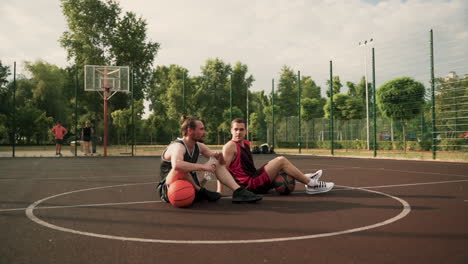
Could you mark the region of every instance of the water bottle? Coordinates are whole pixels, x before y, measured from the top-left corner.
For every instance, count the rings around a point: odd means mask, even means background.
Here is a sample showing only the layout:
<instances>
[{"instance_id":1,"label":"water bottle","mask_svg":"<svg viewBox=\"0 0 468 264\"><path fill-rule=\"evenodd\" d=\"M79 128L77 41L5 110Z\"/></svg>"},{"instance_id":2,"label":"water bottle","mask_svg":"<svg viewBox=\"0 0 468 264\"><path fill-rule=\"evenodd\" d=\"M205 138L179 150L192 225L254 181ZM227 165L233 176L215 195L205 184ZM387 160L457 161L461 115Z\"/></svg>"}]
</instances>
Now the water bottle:
<instances>
[{"instance_id":1,"label":"water bottle","mask_svg":"<svg viewBox=\"0 0 468 264\"><path fill-rule=\"evenodd\" d=\"M204 174L204 179L208 181L214 178L214 173L209 171L205 171ZM211 163L215 163L216 161L217 160L213 157L210 157L209 161L207 162Z\"/></svg>"}]
</instances>

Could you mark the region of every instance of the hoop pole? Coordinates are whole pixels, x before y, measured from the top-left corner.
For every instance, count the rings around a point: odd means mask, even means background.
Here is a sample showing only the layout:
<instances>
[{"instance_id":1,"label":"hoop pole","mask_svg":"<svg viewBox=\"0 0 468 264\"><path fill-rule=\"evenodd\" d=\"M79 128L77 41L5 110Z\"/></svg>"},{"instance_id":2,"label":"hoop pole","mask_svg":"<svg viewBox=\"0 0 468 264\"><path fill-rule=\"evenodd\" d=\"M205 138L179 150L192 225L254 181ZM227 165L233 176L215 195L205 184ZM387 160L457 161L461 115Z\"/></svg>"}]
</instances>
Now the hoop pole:
<instances>
[{"instance_id":1,"label":"hoop pole","mask_svg":"<svg viewBox=\"0 0 468 264\"><path fill-rule=\"evenodd\" d=\"M107 74L107 67L105 67L104 70L104 97L103 95L104 103L104 143L103 141L104 148L104 152L103 154L105 158L107 155L107 139L108 133L107 126L108 126L107 122L108 100L109 89L108 85Z\"/></svg>"}]
</instances>

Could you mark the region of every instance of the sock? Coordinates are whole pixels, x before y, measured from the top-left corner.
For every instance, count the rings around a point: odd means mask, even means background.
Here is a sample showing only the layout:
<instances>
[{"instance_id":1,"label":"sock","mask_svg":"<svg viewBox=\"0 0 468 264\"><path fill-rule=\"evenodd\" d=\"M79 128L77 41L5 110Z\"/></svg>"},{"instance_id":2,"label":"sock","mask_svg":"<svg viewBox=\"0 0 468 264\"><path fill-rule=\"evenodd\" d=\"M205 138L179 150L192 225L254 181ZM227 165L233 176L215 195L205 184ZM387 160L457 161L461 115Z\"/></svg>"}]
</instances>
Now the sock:
<instances>
[{"instance_id":1,"label":"sock","mask_svg":"<svg viewBox=\"0 0 468 264\"><path fill-rule=\"evenodd\" d=\"M310 179L310 180L307 185L310 187L312 187L316 185L317 185L317 183L315 179Z\"/></svg>"}]
</instances>

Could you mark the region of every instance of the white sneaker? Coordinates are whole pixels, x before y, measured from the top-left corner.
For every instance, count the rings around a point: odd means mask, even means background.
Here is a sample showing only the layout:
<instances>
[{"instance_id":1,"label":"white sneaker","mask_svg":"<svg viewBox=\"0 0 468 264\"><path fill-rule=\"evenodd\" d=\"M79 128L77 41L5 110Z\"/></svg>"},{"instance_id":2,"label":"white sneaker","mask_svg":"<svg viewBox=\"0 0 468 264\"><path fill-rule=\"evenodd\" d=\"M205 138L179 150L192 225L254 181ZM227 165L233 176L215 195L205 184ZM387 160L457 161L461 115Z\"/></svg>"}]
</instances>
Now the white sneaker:
<instances>
[{"instance_id":1,"label":"white sneaker","mask_svg":"<svg viewBox=\"0 0 468 264\"><path fill-rule=\"evenodd\" d=\"M308 173L304 175L310 178L311 179L316 181L314 182L318 182L320 178L321 177L323 172L322 170L319 170L314 173Z\"/></svg>"},{"instance_id":2,"label":"white sneaker","mask_svg":"<svg viewBox=\"0 0 468 264\"><path fill-rule=\"evenodd\" d=\"M334 183L332 182L317 181L317 184L313 186L311 186L305 185L307 194L313 194L324 193L329 191L334 187Z\"/></svg>"}]
</instances>

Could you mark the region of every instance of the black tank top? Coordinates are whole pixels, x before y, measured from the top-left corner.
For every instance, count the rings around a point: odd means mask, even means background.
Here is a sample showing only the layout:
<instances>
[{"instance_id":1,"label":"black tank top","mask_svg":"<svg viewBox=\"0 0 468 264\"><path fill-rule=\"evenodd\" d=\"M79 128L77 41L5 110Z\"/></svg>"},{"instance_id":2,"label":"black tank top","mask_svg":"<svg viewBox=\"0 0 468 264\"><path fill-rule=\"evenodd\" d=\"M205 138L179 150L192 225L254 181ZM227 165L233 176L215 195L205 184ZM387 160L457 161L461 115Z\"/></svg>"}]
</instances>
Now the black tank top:
<instances>
[{"instance_id":1,"label":"black tank top","mask_svg":"<svg viewBox=\"0 0 468 264\"><path fill-rule=\"evenodd\" d=\"M91 135L91 127L84 127L83 130L83 136L86 137L90 137Z\"/></svg>"},{"instance_id":2,"label":"black tank top","mask_svg":"<svg viewBox=\"0 0 468 264\"><path fill-rule=\"evenodd\" d=\"M170 143L179 143L185 146L186 151L184 155L184 161L192 163L197 163L200 152L199 153L199 148L198 143L196 143L192 154L190 154L189 150L182 139L178 139ZM165 178L172 168L172 166L171 161L168 161L164 159L164 155L167 149L166 149L161 156L162 160L160 167L160 180L161 182L165 181ZM196 184L200 186L196 172L190 172L190 173Z\"/></svg>"}]
</instances>

